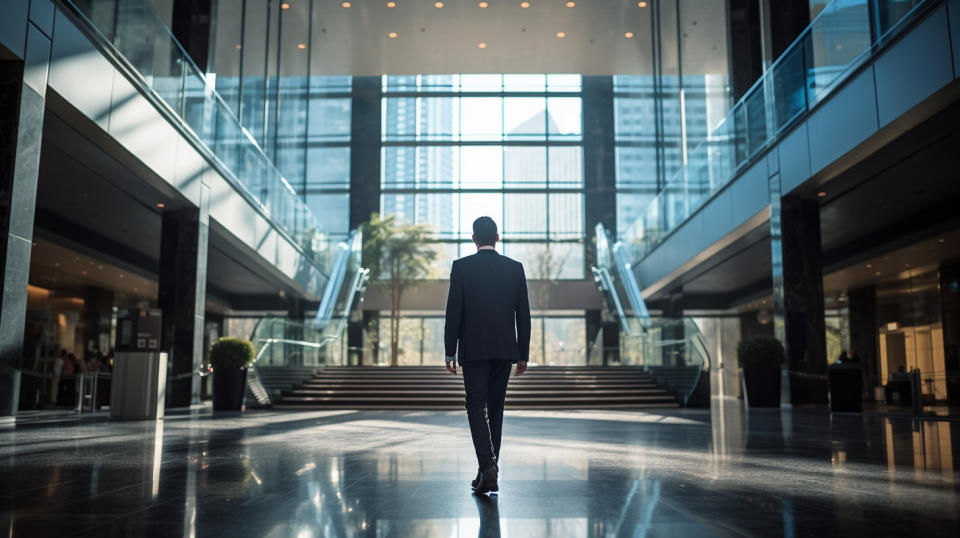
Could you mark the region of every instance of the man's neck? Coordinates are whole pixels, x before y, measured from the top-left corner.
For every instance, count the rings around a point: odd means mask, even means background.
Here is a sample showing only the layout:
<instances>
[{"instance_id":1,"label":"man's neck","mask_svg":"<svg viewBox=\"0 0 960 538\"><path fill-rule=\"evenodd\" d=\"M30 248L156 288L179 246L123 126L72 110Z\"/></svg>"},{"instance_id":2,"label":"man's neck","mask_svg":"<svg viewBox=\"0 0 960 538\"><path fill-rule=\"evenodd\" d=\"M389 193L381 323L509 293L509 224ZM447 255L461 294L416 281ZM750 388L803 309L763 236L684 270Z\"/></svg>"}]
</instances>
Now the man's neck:
<instances>
[{"instance_id":1,"label":"man's neck","mask_svg":"<svg viewBox=\"0 0 960 538\"><path fill-rule=\"evenodd\" d=\"M495 248L496 247L487 245L488 246L480 246L478 247L478 251L485 250L495 250Z\"/></svg>"}]
</instances>

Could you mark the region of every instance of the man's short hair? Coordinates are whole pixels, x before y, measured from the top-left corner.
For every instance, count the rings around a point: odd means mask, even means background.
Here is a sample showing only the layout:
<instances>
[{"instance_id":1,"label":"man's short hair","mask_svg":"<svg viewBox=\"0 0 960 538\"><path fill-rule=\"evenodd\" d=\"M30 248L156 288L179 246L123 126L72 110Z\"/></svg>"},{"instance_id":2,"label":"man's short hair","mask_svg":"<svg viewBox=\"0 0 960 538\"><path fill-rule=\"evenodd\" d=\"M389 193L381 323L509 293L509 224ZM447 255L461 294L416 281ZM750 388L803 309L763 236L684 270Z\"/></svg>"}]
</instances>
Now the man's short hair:
<instances>
[{"instance_id":1,"label":"man's short hair","mask_svg":"<svg viewBox=\"0 0 960 538\"><path fill-rule=\"evenodd\" d=\"M493 219L487 216L481 216L474 221L473 226L473 234L477 242L478 246L494 246L497 238L497 226Z\"/></svg>"}]
</instances>

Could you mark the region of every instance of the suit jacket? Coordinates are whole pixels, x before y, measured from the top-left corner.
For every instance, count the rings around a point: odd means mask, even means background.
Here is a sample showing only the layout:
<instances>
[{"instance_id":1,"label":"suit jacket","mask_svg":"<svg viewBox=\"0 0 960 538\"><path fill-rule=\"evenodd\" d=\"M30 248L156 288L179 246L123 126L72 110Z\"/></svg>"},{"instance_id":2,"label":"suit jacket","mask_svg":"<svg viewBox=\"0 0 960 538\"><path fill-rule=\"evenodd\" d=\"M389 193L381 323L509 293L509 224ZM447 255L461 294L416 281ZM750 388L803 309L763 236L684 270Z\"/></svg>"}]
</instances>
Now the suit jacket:
<instances>
[{"instance_id":1,"label":"suit jacket","mask_svg":"<svg viewBox=\"0 0 960 538\"><path fill-rule=\"evenodd\" d=\"M522 264L491 250L480 250L475 254L455 261L451 271L445 323L445 348L447 357L454 357L459 349L459 359L461 363L466 361L499 359L515 361L528 361L531 330L531 322L525 275Z\"/></svg>"}]
</instances>

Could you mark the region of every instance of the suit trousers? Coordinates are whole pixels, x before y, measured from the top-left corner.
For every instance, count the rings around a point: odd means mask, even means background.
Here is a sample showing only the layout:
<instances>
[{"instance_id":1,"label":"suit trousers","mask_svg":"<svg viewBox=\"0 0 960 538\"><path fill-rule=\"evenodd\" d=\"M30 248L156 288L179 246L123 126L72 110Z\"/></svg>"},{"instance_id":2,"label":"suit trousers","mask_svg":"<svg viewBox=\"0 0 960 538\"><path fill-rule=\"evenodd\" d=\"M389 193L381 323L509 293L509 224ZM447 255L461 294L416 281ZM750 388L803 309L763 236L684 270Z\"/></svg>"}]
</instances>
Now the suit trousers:
<instances>
[{"instance_id":1,"label":"suit trousers","mask_svg":"<svg viewBox=\"0 0 960 538\"><path fill-rule=\"evenodd\" d=\"M472 360L461 364L466 395L465 404L472 438L478 461L478 466L481 471L491 463L496 465L499 460L503 419L504 402L508 382L513 364L508 360Z\"/></svg>"}]
</instances>

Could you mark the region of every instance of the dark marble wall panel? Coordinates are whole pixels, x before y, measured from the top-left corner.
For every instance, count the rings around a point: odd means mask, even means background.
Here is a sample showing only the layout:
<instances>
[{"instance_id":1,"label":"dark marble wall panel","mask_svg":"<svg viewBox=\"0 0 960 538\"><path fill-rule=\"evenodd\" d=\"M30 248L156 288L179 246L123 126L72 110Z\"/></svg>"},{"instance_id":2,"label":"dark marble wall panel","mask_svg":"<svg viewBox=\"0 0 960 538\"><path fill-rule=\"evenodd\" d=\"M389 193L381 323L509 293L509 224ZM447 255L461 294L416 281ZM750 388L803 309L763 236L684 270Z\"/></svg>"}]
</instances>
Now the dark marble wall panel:
<instances>
[{"instance_id":1,"label":"dark marble wall panel","mask_svg":"<svg viewBox=\"0 0 960 538\"><path fill-rule=\"evenodd\" d=\"M613 76L583 76L582 92L583 149L585 230L588 237L592 237L594 229L599 222L616 237L616 178L614 144L614 121ZM590 268L596 264L596 254L594 241L588 241L584 260L586 274L590 274Z\"/></svg>"},{"instance_id":2,"label":"dark marble wall panel","mask_svg":"<svg viewBox=\"0 0 960 538\"><path fill-rule=\"evenodd\" d=\"M166 407L183 407L200 402L200 378L191 373L203 363L203 324L207 267L207 254L209 194L205 194L200 208L189 208L167 211L163 214L161 238L161 253L158 289L158 304L163 312L162 348L168 353L171 369L167 384Z\"/></svg>"},{"instance_id":3,"label":"dark marble wall panel","mask_svg":"<svg viewBox=\"0 0 960 538\"><path fill-rule=\"evenodd\" d=\"M17 409L19 380L18 370L21 366L31 251L45 102L44 98L50 51L50 40L24 18L18 19L23 24L26 36L25 61L8 60L0 62L0 284L3 290L0 299L0 416L15 414Z\"/></svg>"},{"instance_id":4,"label":"dark marble wall panel","mask_svg":"<svg viewBox=\"0 0 960 538\"><path fill-rule=\"evenodd\" d=\"M8 212L5 211L3 227L6 232L28 240L32 240L41 144L43 117L45 109L44 98L25 85L21 89L18 115L13 124L15 128L15 148L12 161L6 161L12 166L12 170L4 169L0 170L0 174L11 174L11 183L4 188L4 200L8 200Z\"/></svg>"},{"instance_id":5,"label":"dark marble wall panel","mask_svg":"<svg viewBox=\"0 0 960 538\"><path fill-rule=\"evenodd\" d=\"M877 59L874 65L876 80L879 121L881 127L888 124L953 80L953 70L945 5L941 6L930 14L898 42Z\"/></svg>"},{"instance_id":6,"label":"dark marble wall panel","mask_svg":"<svg viewBox=\"0 0 960 538\"><path fill-rule=\"evenodd\" d=\"M351 139L350 228L354 229L369 220L370 214L380 210L381 144L381 88L382 82L380 77L353 77L353 93L351 127Z\"/></svg>"},{"instance_id":7,"label":"dark marble wall panel","mask_svg":"<svg viewBox=\"0 0 960 538\"><path fill-rule=\"evenodd\" d=\"M827 404L827 383L825 377L827 367L820 224L820 209L818 200L787 196L782 199L780 215L782 239L781 259L782 263L783 311L779 313L783 316L789 370L795 373L791 377L790 390L793 404Z\"/></svg>"}]
</instances>

